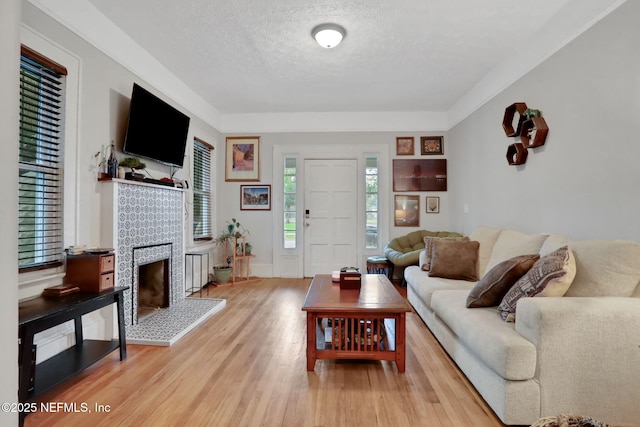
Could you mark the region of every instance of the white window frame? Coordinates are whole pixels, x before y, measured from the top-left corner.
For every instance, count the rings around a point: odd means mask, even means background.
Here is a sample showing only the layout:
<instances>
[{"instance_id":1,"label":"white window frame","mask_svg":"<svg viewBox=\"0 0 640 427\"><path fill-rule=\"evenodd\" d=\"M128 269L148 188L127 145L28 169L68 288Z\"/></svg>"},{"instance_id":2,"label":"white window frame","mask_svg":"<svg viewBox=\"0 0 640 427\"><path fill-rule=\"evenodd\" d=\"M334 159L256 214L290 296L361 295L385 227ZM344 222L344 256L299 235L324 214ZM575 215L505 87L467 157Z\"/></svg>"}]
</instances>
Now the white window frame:
<instances>
[{"instance_id":1,"label":"white window frame","mask_svg":"<svg viewBox=\"0 0 640 427\"><path fill-rule=\"evenodd\" d=\"M214 237L213 206L213 193L212 176L214 175L213 166L213 157L214 147L202 139L197 137L192 138L193 143L192 170L191 176L193 184L192 212L193 212L191 224L191 230L192 240L194 243L201 242L212 242ZM196 237L194 233L195 211L195 197L196 191L200 191L196 189L196 182L195 178L196 168L195 160L196 144L200 144L201 145L209 150L209 165L210 169L208 172L209 180L206 191L201 192L209 194L209 219L208 217L210 234L205 237Z\"/></svg>"},{"instance_id":2,"label":"white window frame","mask_svg":"<svg viewBox=\"0 0 640 427\"><path fill-rule=\"evenodd\" d=\"M363 181L364 173L364 164L366 157L374 156L378 157L379 188L379 242L384 242L388 240L390 227L389 223L390 167L389 145L383 144L350 144L340 145L334 144L314 145L274 145L272 162L273 166L273 207L274 211L273 240L273 277L302 277L303 273L304 239L304 221L302 196L304 192L304 183L302 179L298 179L296 188L297 192L297 222L298 226L297 245L295 249L284 249L282 242L283 216L283 174L285 157L296 157L298 177L304 177L304 160L309 159L342 159L347 158L358 159L359 192L358 197L358 210L363 218L365 198ZM358 252L361 257L361 265L366 266L366 257L380 254L381 248L371 249L365 249L365 230L363 226L358 235ZM295 264L295 273L282 273L293 269Z\"/></svg>"},{"instance_id":3,"label":"white window frame","mask_svg":"<svg viewBox=\"0 0 640 427\"><path fill-rule=\"evenodd\" d=\"M63 200L64 230L63 239L65 247L78 244L77 240L79 225L77 219L77 195L79 191L78 173L80 166L78 161L79 117L78 119L79 103L81 62L79 58L53 42L26 25L22 24L20 31L20 43L26 46L46 57L64 66L68 73L65 80L64 135L64 159L62 172L64 181ZM64 274L64 267L19 273L19 299L39 293L42 288L52 281L59 280ZM37 289L30 289L31 286L39 285Z\"/></svg>"},{"instance_id":4,"label":"white window frame","mask_svg":"<svg viewBox=\"0 0 640 427\"><path fill-rule=\"evenodd\" d=\"M364 192L365 196L364 213L365 238L364 247L365 250L376 250L380 249L380 190L380 160L378 155L365 155L364 160L364 177L365 181ZM366 226L367 228L367 213L372 212L367 210L367 202L366 197L371 194L375 194L377 197L377 208L375 212L377 214L376 235L376 242L375 246L367 247ZM375 193L367 191L367 178L369 175L366 171L366 164L368 158L375 158L376 162L377 191Z\"/></svg>"}]
</instances>

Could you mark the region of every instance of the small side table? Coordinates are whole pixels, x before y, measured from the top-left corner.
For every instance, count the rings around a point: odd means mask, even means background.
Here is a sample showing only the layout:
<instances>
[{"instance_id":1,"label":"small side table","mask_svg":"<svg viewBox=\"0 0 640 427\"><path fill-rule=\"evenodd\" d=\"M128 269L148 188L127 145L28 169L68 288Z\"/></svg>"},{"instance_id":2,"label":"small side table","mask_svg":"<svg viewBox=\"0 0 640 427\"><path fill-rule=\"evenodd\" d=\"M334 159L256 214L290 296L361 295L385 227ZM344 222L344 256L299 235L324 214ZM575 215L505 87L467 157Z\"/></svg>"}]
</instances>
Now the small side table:
<instances>
[{"instance_id":1,"label":"small side table","mask_svg":"<svg viewBox=\"0 0 640 427\"><path fill-rule=\"evenodd\" d=\"M208 276L209 272L209 252L193 252L185 254L185 272L189 259L191 262L191 287L184 290L194 293L197 291L200 293L200 297L202 297L202 293L203 287L207 286L207 296L209 293L209 289L207 285L209 284ZM203 280L203 262L206 257L206 261L205 280ZM196 258L199 258L199 269L196 269ZM199 279L198 285L196 287L196 275Z\"/></svg>"},{"instance_id":2,"label":"small side table","mask_svg":"<svg viewBox=\"0 0 640 427\"><path fill-rule=\"evenodd\" d=\"M367 259L367 273L372 274L386 274L390 281L393 277L394 265L386 257L382 256L373 256L368 258Z\"/></svg>"}]
</instances>

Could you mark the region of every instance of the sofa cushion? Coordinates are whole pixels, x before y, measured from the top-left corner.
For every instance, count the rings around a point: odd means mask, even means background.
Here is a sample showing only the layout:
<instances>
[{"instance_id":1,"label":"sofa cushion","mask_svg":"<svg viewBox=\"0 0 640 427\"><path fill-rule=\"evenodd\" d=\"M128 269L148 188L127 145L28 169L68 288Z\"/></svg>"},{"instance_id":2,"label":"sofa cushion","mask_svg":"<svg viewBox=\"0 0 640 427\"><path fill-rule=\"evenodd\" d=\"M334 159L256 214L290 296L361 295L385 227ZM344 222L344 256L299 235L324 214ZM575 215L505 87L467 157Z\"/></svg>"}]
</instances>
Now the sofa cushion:
<instances>
[{"instance_id":1,"label":"sofa cushion","mask_svg":"<svg viewBox=\"0 0 640 427\"><path fill-rule=\"evenodd\" d=\"M447 240L464 240L468 241L470 239L467 237L457 237L453 236L447 237L428 237L428 236L424 238L424 254L421 253L419 257L419 264L422 270L426 271L430 270L431 266L433 242L440 239Z\"/></svg>"},{"instance_id":2,"label":"sofa cushion","mask_svg":"<svg viewBox=\"0 0 640 427\"><path fill-rule=\"evenodd\" d=\"M519 232L512 230L503 230L496 241L490 258L486 267L487 272L501 262L516 256L539 253L542 246L547 236L546 234L528 234Z\"/></svg>"},{"instance_id":3,"label":"sofa cushion","mask_svg":"<svg viewBox=\"0 0 640 427\"><path fill-rule=\"evenodd\" d=\"M489 227L479 226L469 236L470 240L478 241L480 243L478 259L479 277L482 277L485 273L487 264L491 256L492 251L496 241L502 231L503 230Z\"/></svg>"},{"instance_id":4,"label":"sofa cushion","mask_svg":"<svg viewBox=\"0 0 640 427\"><path fill-rule=\"evenodd\" d=\"M537 254L518 256L502 262L497 265L488 272L485 275L474 287L470 292L467 298L466 307L471 308L497 306L509 290L534 264L541 257Z\"/></svg>"},{"instance_id":5,"label":"sofa cushion","mask_svg":"<svg viewBox=\"0 0 640 427\"><path fill-rule=\"evenodd\" d=\"M619 240L591 240L571 242L569 245L575 256L577 270L575 279L566 295L574 297L607 296L628 297L632 295L640 282L640 245L634 242Z\"/></svg>"},{"instance_id":6,"label":"sofa cushion","mask_svg":"<svg viewBox=\"0 0 640 427\"><path fill-rule=\"evenodd\" d=\"M539 252L540 256L544 256L560 248L569 244L569 239L565 237L557 235L549 235L545 240Z\"/></svg>"},{"instance_id":7,"label":"sofa cushion","mask_svg":"<svg viewBox=\"0 0 640 427\"><path fill-rule=\"evenodd\" d=\"M442 277L446 278L473 281L478 281L478 254L479 242L466 240L436 240L431 242L430 246L431 258L431 267L429 271L429 276Z\"/></svg>"},{"instance_id":8,"label":"sofa cushion","mask_svg":"<svg viewBox=\"0 0 640 427\"><path fill-rule=\"evenodd\" d=\"M564 295L573 281L576 274L576 266L574 257L571 250L565 246L539 259L523 277L517 281L504 297L498 308L502 319L508 322L515 321L517 301L523 297L545 296L549 297L554 296L558 297Z\"/></svg>"},{"instance_id":9,"label":"sofa cushion","mask_svg":"<svg viewBox=\"0 0 640 427\"><path fill-rule=\"evenodd\" d=\"M431 300L433 292L440 290L464 290L468 293L475 283L472 282L435 277L429 277L427 273L423 271L417 266L410 266L405 269L404 274L407 283L407 287L412 289L420 298L429 309L431 309Z\"/></svg>"},{"instance_id":10,"label":"sofa cushion","mask_svg":"<svg viewBox=\"0 0 640 427\"><path fill-rule=\"evenodd\" d=\"M496 313L495 308L483 308L469 309L465 307L467 291L439 290L432 295L432 307L436 314L460 340L466 348L472 352L488 367L506 380L526 380L534 377L536 365L536 349L534 345L515 330L513 323L504 323Z\"/></svg>"}]
</instances>

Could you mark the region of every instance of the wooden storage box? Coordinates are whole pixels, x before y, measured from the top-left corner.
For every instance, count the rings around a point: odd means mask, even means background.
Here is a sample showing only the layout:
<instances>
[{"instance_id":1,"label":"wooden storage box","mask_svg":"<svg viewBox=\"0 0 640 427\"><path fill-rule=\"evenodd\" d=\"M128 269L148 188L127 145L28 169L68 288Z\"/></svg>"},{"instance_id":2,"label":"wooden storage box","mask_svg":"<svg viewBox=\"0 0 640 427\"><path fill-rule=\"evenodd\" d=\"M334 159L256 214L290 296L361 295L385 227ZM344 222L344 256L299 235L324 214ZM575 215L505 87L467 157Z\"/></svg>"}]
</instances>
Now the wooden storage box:
<instances>
[{"instance_id":1,"label":"wooden storage box","mask_svg":"<svg viewBox=\"0 0 640 427\"><path fill-rule=\"evenodd\" d=\"M115 256L112 252L108 254L87 254L67 256L67 261L65 283L77 285L81 291L88 292L99 292L114 288L114 276Z\"/></svg>"},{"instance_id":2,"label":"wooden storage box","mask_svg":"<svg viewBox=\"0 0 640 427\"><path fill-rule=\"evenodd\" d=\"M361 289L361 272L340 272L340 289Z\"/></svg>"}]
</instances>

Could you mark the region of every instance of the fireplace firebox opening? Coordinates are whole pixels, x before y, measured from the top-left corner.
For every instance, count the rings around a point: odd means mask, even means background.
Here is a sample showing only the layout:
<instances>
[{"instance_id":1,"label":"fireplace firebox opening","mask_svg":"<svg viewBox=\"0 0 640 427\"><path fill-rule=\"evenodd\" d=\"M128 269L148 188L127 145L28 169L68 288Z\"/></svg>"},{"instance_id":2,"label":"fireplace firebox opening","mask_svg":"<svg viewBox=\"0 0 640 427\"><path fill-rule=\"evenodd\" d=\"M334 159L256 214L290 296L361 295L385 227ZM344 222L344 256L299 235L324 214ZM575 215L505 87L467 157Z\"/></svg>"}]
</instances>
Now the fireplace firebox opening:
<instances>
[{"instance_id":1,"label":"fireplace firebox opening","mask_svg":"<svg viewBox=\"0 0 640 427\"><path fill-rule=\"evenodd\" d=\"M148 316L160 308L164 308L169 307L169 299L170 295L169 286L169 258L138 265L138 306L137 311L138 321Z\"/></svg>"}]
</instances>

